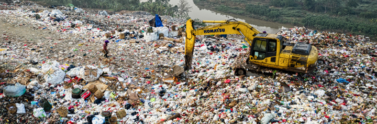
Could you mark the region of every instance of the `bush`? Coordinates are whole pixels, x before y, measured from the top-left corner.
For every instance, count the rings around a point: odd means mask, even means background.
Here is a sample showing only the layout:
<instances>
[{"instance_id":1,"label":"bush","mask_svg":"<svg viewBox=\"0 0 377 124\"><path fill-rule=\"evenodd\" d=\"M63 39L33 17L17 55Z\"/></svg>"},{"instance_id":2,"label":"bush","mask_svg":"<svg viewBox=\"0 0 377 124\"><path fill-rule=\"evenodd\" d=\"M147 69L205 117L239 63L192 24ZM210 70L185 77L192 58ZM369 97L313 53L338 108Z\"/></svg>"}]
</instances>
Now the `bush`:
<instances>
[{"instance_id":1,"label":"bush","mask_svg":"<svg viewBox=\"0 0 377 124\"><path fill-rule=\"evenodd\" d=\"M369 24L368 24L365 22L357 22L357 20L349 20L345 18L336 18L328 16L306 16L302 21L302 22L305 26L309 26L317 28L321 30L336 29L338 29L358 34L360 30L360 32L365 34L372 35L376 36L377 32L377 25Z\"/></svg>"},{"instance_id":2,"label":"bush","mask_svg":"<svg viewBox=\"0 0 377 124\"><path fill-rule=\"evenodd\" d=\"M230 8L226 6L222 5L218 6L217 5L215 9L219 11L223 11L228 12Z\"/></svg>"},{"instance_id":3,"label":"bush","mask_svg":"<svg viewBox=\"0 0 377 124\"><path fill-rule=\"evenodd\" d=\"M368 18L377 18L377 11L373 12L369 12L371 11L367 12L361 12L360 15L361 17Z\"/></svg>"},{"instance_id":4,"label":"bush","mask_svg":"<svg viewBox=\"0 0 377 124\"><path fill-rule=\"evenodd\" d=\"M253 14L257 15L264 16L271 18L279 18L281 14L281 13L279 9L274 9L267 7L269 6L260 5L256 5L251 4L247 5L246 11Z\"/></svg>"},{"instance_id":5,"label":"bush","mask_svg":"<svg viewBox=\"0 0 377 124\"><path fill-rule=\"evenodd\" d=\"M304 11L296 10L291 10L281 9L280 11L282 15L282 16L287 17L305 17L305 12Z\"/></svg>"}]
</instances>

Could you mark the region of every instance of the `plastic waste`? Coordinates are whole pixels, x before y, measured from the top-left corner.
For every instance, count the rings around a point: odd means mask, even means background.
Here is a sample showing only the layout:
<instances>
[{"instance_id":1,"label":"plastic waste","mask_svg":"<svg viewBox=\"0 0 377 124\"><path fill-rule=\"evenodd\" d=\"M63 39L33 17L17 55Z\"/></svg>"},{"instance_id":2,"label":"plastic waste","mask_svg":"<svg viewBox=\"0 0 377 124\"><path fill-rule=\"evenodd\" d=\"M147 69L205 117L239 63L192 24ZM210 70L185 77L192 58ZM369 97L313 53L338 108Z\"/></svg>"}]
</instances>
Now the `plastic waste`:
<instances>
[{"instance_id":1,"label":"plastic waste","mask_svg":"<svg viewBox=\"0 0 377 124\"><path fill-rule=\"evenodd\" d=\"M81 68L79 73L79 77L82 78L86 81L88 81L88 82L97 80L103 72L103 70L93 66L89 65L84 68Z\"/></svg>"},{"instance_id":2,"label":"plastic waste","mask_svg":"<svg viewBox=\"0 0 377 124\"><path fill-rule=\"evenodd\" d=\"M97 115L93 117L92 123L95 124L101 124L105 123L105 117L102 117L101 115Z\"/></svg>"},{"instance_id":3,"label":"plastic waste","mask_svg":"<svg viewBox=\"0 0 377 124\"><path fill-rule=\"evenodd\" d=\"M33 111L33 115L34 117L43 118L47 117L47 116L43 108L35 108Z\"/></svg>"},{"instance_id":4,"label":"plastic waste","mask_svg":"<svg viewBox=\"0 0 377 124\"><path fill-rule=\"evenodd\" d=\"M62 83L65 76L65 72L60 69L56 69L58 70L55 70L55 72L51 74L48 73L44 75L44 80L45 78L46 83L55 85L58 84Z\"/></svg>"},{"instance_id":5,"label":"plastic waste","mask_svg":"<svg viewBox=\"0 0 377 124\"><path fill-rule=\"evenodd\" d=\"M162 34L166 37L169 37L169 29L166 27L156 27L157 31L157 34Z\"/></svg>"},{"instance_id":6,"label":"plastic waste","mask_svg":"<svg viewBox=\"0 0 377 124\"><path fill-rule=\"evenodd\" d=\"M99 11L98 13L99 15L103 15L107 16L108 14L104 9L103 11Z\"/></svg>"},{"instance_id":7,"label":"plastic waste","mask_svg":"<svg viewBox=\"0 0 377 124\"><path fill-rule=\"evenodd\" d=\"M275 116L275 115L271 113L267 113L265 114L264 114L263 118L261 120L261 124L268 124L272 118L273 119Z\"/></svg>"},{"instance_id":8,"label":"plastic waste","mask_svg":"<svg viewBox=\"0 0 377 124\"><path fill-rule=\"evenodd\" d=\"M75 67L77 68L70 69L66 74L72 77L77 76L81 73L80 72L81 68L79 67Z\"/></svg>"},{"instance_id":9,"label":"plastic waste","mask_svg":"<svg viewBox=\"0 0 377 124\"><path fill-rule=\"evenodd\" d=\"M25 109L25 105L22 103L16 103L17 109L17 114L22 114L26 113Z\"/></svg>"},{"instance_id":10,"label":"plastic waste","mask_svg":"<svg viewBox=\"0 0 377 124\"><path fill-rule=\"evenodd\" d=\"M9 86L9 85L3 88L4 95L5 95L9 97L18 97L22 95L26 92L26 88L25 86L18 83L17 83L13 86Z\"/></svg>"},{"instance_id":11,"label":"plastic waste","mask_svg":"<svg viewBox=\"0 0 377 124\"><path fill-rule=\"evenodd\" d=\"M337 82L342 83L348 84L350 82L342 78L340 78L336 80Z\"/></svg>"},{"instance_id":12,"label":"plastic waste","mask_svg":"<svg viewBox=\"0 0 377 124\"><path fill-rule=\"evenodd\" d=\"M49 69L55 70L59 70L60 69L59 66L60 64L56 61L49 61L44 64L42 66L41 72L44 73L48 72L49 71L51 70Z\"/></svg>"}]
</instances>

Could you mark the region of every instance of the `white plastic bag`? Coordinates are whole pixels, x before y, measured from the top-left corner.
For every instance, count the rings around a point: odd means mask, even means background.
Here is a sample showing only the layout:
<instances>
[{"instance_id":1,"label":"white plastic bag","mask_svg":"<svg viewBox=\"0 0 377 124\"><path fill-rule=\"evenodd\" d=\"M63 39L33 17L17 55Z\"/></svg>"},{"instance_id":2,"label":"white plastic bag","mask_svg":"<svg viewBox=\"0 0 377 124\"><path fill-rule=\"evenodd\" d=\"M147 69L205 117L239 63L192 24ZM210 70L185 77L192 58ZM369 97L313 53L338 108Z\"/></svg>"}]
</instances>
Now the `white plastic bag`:
<instances>
[{"instance_id":1,"label":"white plastic bag","mask_svg":"<svg viewBox=\"0 0 377 124\"><path fill-rule=\"evenodd\" d=\"M46 74L45 73L44 78L46 82L47 83L52 84L54 85L62 83L65 76L65 72L59 69L58 69L52 74Z\"/></svg>"},{"instance_id":2,"label":"white plastic bag","mask_svg":"<svg viewBox=\"0 0 377 124\"><path fill-rule=\"evenodd\" d=\"M66 92L63 92L65 95L64 99L67 100L72 100L72 89L70 88L66 90L64 91Z\"/></svg>"},{"instance_id":3,"label":"white plastic bag","mask_svg":"<svg viewBox=\"0 0 377 124\"><path fill-rule=\"evenodd\" d=\"M92 124L101 124L105 123L105 117L99 116L101 115L95 115L97 116L93 117L92 122Z\"/></svg>"},{"instance_id":4,"label":"white plastic bag","mask_svg":"<svg viewBox=\"0 0 377 124\"><path fill-rule=\"evenodd\" d=\"M157 32L152 32L154 33L144 33L144 38L147 42L152 41L158 40L159 37L158 36Z\"/></svg>"},{"instance_id":5,"label":"white plastic bag","mask_svg":"<svg viewBox=\"0 0 377 124\"><path fill-rule=\"evenodd\" d=\"M245 88L241 88L237 89L239 92L245 92L249 91Z\"/></svg>"},{"instance_id":6,"label":"white plastic bag","mask_svg":"<svg viewBox=\"0 0 377 124\"><path fill-rule=\"evenodd\" d=\"M38 81L34 80L32 81L28 84L27 88L38 88L39 86L39 85Z\"/></svg>"},{"instance_id":7,"label":"white plastic bag","mask_svg":"<svg viewBox=\"0 0 377 124\"><path fill-rule=\"evenodd\" d=\"M273 119L275 116L274 115L270 113L265 113L267 114L264 114L263 118L261 120L261 124L268 124L272 118Z\"/></svg>"},{"instance_id":8,"label":"white plastic bag","mask_svg":"<svg viewBox=\"0 0 377 124\"><path fill-rule=\"evenodd\" d=\"M31 67L30 69L29 67L30 72L32 72L34 74L38 74L41 70Z\"/></svg>"},{"instance_id":9,"label":"white plastic bag","mask_svg":"<svg viewBox=\"0 0 377 124\"><path fill-rule=\"evenodd\" d=\"M85 10L84 10L80 8L75 8L75 12L80 13L85 13Z\"/></svg>"},{"instance_id":10,"label":"white plastic bag","mask_svg":"<svg viewBox=\"0 0 377 124\"><path fill-rule=\"evenodd\" d=\"M80 72L81 68L77 67L75 68L74 68L67 72L66 74L72 77L77 76L81 73Z\"/></svg>"},{"instance_id":11,"label":"white plastic bag","mask_svg":"<svg viewBox=\"0 0 377 124\"><path fill-rule=\"evenodd\" d=\"M325 91L320 89L316 91L315 90L315 94L319 95L318 96L318 97L322 97L325 93Z\"/></svg>"},{"instance_id":12,"label":"white plastic bag","mask_svg":"<svg viewBox=\"0 0 377 124\"><path fill-rule=\"evenodd\" d=\"M157 34L161 34L160 33L164 34L164 37L168 37L169 35L169 29L166 27L157 27Z\"/></svg>"},{"instance_id":13,"label":"white plastic bag","mask_svg":"<svg viewBox=\"0 0 377 124\"><path fill-rule=\"evenodd\" d=\"M53 11L49 14L52 15L63 15L63 13L59 10L55 9L57 10L51 10Z\"/></svg>"},{"instance_id":14,"label":"white plastic bag","mask_svg":"<svg viewBox=\"0 0 377 124\"><path fill-rule=\"evenodd\" d=\"M46 62L46 63L42 65L42 69L41 72L44 73L48 72L50 69L57 70L59 70L59 66L60 64L56 61L50 61Z\"/></svg>"},{"instance_id":15,"label":"white plastic bag","mask_svg":"<svg viewBox=\"0 0 377 124\"><path fill-rule=\"evenodd\" d=\"M171 31L169 34L170 37L177 37L178 35L178 31Z\"/></svg>"},{"instance_id":16,"label":"white plastic bag","mask_svg":"<svg viewBox=\"0 0 377 124\"><path fill-rule=\"evenodd\" d=\"M77 25L83 25L83 22L78 20L77 20L73 22L71 22Z\"/></svg>"},{"instance_id":17,"label":"white plastic bag","mask_svg":"<svg viewBox=\"0 0 377 124\"><path fill-rule=\"evenodd\" d=\"M124 82L126 80L124 78L118 77L118 81L120 82Z\"/></svg>"},{"instance_id":18,"label":"white plastic bag","mask_svg":"<svg viewBox=\"0 0 377 124\"><path fill-rule=\"evenodd\" d=\"M36 117L46 117L46 114L43 108L36 108L38 109L34 109L33 112L33 116Z\"/></svg>"},{"instance_id":19,"label":"white plastic bag","mask_svg":"<svg viewBox=\"0 0 377 124\"><path fill-rule=\"evenodd\" d=\"M26 113L25 109L25 105L22 103L16 103L17 110L17 114L21 114Z\"/></svg>"},{"instance_id":20,"label":"white plastic bag","mask_svg":"<svg viewBox=\"0 0 377 124\"><path fill-rule=\"evenodd\" d=\"M103 11L99 11L98 13L99 15L103 15L107 16L108 14L104 9Z\"/></svg>"}]
</instances>

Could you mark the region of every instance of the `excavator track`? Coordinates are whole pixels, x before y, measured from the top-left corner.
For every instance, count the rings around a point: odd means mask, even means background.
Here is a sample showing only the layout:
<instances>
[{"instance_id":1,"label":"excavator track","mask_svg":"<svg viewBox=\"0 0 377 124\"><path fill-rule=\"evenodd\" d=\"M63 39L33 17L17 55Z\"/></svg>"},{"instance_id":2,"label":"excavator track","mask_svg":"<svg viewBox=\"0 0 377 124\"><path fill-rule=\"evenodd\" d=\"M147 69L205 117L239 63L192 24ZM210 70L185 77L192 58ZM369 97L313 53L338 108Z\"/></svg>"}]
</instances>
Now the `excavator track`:
<instances>
[{"instance_id":1,"label":"excavator track","mask_svg":"<svg viewBox=\"0 0 377 124\"><path fill-rule=\"evenodd\" d=\"M248 63L246 66L235 68L234 74L237 76L244 75L246 75L248 71L254 73L266 74L270 74L274 73L275 69L277 71L291 74L296 73L304 73L308 74L315 73L316 69L317 71L316 66L317 68L316 64L311 66L304 70L292 68L284 69L278 69L265 67L251 63Z\"/></svg>"}]
</instances>

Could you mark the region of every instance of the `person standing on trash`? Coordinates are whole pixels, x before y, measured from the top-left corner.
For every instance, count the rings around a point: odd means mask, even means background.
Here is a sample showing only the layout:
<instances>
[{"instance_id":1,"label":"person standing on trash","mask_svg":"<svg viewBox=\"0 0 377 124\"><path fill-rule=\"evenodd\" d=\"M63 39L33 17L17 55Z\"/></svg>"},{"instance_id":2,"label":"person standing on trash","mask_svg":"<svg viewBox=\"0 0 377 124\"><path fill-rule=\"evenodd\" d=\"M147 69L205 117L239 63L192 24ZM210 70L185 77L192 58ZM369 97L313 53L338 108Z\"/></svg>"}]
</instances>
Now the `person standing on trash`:
<instances>
[{"instance_id":1,"label":"person standing on trash","mask_svg":"<svg viewBox=\"0 0 377 124\"><path fill-rule=\"evenodd\" d=\"M39 14L36 14L35 16L37 21L38 20L41 18Z\"/></svg>"},{"instance_id":2,"label":"person standing on trash","mask_svg":"<svg viewBox=\"0 0 377 124\"><path fill-rule=\"evenodd\" d=\"M103 46L104 57L108 58L108 52L109 54L107 47L109 42L110 41L106 40Z\"/></svg>"}]
</instances>

